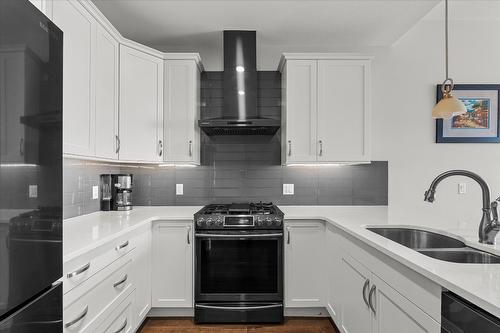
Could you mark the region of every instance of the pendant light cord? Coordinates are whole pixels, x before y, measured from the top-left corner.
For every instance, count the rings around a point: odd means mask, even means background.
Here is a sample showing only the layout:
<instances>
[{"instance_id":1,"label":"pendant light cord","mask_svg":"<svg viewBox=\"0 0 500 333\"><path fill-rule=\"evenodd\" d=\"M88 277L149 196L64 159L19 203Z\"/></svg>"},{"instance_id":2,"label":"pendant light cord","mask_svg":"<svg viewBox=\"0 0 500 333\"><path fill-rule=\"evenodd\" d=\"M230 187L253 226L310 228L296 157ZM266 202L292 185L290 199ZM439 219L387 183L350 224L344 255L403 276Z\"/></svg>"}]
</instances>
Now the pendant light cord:
<instances>
[{"instance_id":1,"label":"pendant light cord","mask_svg":"<svg viewBox=\"0 0 500 333\"><path fill-rule=\"evenodd\" d=\"M453 78L452 80L449 76L449 45L448 47L449 42L448 29L449 23L448 16L448 0L444 0L445 4L445 79L441 87L444 96L449 95L452 91L454 87L454 86Z\"/></svg>"},{"instance_id":2,"label":"pendant light cord","mask_svg":"<svg viewBox=\"0 0 500 333\"><path fill-rule=\"evenodd\" d=\"M448 37L448 24L449 26L448 19L448 0L445 0L445 79L448 80L449 78L449 59L448 61L449 56Z\"/></svg>"}]
</instances>

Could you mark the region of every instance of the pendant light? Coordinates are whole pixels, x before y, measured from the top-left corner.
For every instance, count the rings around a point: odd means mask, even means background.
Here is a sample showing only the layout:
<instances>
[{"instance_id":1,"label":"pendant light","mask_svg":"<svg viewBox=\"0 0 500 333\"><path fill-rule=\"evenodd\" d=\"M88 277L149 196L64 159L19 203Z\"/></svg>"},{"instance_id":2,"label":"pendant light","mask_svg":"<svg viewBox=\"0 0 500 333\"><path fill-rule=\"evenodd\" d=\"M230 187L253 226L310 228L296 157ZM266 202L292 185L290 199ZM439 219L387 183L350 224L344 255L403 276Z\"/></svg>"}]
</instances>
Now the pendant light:
<instances>
[{"instance_id":1,"label":"pendant light","mask_svg":"<svg viewBox=\"0 0 500 333\"><path fill-rule=\"evenodd\" d=\"M448 69L449 65L448 54L449 53L448 46L448 0L445 0L445 73L446 77L441 87L442 94L442 98L434 107L432 111L432 117L438 119L448 119L456 115L463 114L467 112L465 105L458 99L452 95L452 93L454 86L453 80L449 77L449 73Z\"/></svg>"}]
</instances>

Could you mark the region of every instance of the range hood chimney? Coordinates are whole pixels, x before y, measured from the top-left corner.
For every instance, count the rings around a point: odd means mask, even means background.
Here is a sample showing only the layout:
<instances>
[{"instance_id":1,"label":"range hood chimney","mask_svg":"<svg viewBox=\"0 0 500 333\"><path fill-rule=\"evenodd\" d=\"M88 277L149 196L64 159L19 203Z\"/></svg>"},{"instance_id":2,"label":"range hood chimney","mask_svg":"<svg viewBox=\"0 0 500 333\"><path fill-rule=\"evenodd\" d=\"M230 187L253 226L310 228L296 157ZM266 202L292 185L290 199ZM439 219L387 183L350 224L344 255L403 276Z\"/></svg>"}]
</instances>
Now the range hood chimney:
<instances>
[{"instance_id":1,"label":"range hood chimney","mask_svg":"<svg viewBox=\"0 0 500 333\"><path fill-rule=\"evenodd\" d=\"M202 120L199 120L199 126L204 130L207 135L274 135L280 126L280 120L260 117L257 110L257 81L256 58L256 31L231 31L223 31L224 53L223 93L224 99L224 107L222 117Z\"/></svg>"}]
</instances>

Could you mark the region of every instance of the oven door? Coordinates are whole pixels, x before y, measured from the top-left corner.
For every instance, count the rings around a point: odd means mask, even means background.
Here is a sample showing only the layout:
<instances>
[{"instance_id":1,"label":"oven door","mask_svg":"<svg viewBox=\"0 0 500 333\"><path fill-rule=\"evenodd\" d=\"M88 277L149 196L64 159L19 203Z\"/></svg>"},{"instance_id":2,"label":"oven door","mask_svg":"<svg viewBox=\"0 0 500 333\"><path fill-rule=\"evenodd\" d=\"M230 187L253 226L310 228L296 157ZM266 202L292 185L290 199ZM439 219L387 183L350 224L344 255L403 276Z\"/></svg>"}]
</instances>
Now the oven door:
<instances>
[{"instance_id":1,"label":"oven door","mask_svg":"<svg viewBox=\"0 0 500 333\"><path fill-rule=\"evenodd\" d=\"M279 231L254 231L250 232L238 231L196 232L195 280L195 302L235 302L272 301L281 302L283 298L283 232Z\"/></svg>"}]
</instances>

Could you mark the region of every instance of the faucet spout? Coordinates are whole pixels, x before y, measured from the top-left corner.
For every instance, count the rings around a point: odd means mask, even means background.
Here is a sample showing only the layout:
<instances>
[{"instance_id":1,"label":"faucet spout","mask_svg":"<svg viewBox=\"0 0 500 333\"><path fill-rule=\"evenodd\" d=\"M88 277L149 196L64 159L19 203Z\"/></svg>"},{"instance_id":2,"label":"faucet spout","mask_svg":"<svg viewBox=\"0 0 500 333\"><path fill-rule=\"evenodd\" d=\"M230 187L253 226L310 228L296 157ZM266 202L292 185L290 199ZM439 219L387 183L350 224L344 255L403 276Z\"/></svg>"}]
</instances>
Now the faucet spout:
<instances>
[{"instance_id":1,"label":"faucet spout","mask_svg":"<svg viewBox=\"0 0 500 333\"><path fill-rule=\"evenodd\" d=\"M451 176L464 176L472 179L480 185L482 193L482 210L483 212L479 228L479 240L481 243L494 244L496 235L500 230L500 225L498 221L497 202L491 203L490 200L490 190L488 184L478 174L465 170L450 170L438 175L432 182L429 188L425 193L424 200L431 203L435 201L435 197L436 189L440 182Z\"/></svg>"}]
</instances>

